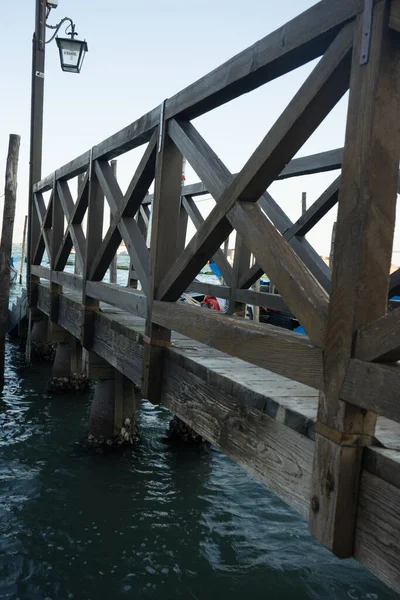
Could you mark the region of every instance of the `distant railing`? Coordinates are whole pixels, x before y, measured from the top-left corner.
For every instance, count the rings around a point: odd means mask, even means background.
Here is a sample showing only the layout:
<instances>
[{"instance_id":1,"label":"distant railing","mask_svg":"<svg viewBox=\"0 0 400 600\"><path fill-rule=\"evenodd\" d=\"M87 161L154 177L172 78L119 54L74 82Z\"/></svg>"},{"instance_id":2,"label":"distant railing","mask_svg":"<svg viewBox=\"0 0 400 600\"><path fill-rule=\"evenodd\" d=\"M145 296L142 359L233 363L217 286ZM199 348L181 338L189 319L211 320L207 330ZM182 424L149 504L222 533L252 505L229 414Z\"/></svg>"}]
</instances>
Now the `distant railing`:
<instances>
[{"instance_id":1,"label":"distant railing","mask_svg":"<svg viewBox=\"0 0 400 600\"><path fill-rule=\"evenodd\" d=\"M146 319L143 394L156 403L161 393L163 352L174 330L233 355L321 390L309 521L312 534L340 557L352 556L358 485L363 448L373 443L377 413L400 422L399 393L400 325L399 309L387 314L387 299L400 289L400 272L389 275L393 239L400 150L399 109L400 1L324 0L106 140L34 185L33 200L36 208L32 224L32 307L39 278L51 281L51 320L57 323L59 298L64 288L78 292L82 299L81 341L86 349L92 348L94 316L101 300ZM191 120L322 55L319 62L239 173L233 176L196 129ZM258 304L276 309L290 309L307 332L305 336L235 317L175 303L186 290L218 294L229 301L229 313L235 312L238 304ZM292 223L267 190L274 180L342 168L342 173L296 223ZM350 95L345 148L297 159L293 158L350 87ZM338 214L332 278L331 271L304 237L338 201ZM135 272L130 284L140 281L141 290L101 282L123 239ZM143 144L146 150L124 195L108 161ZM203 266L213 256L226 284L217 288L193 281ZM192 165L202 183L181 187L183 156ZM266 272L281 295L248 290ZM209 192L216 205L204 220L193 198ZM237 235L233 267L220 247L234 229ZM82 190L74 202L68 181L86 172ZM83 275L63 272L72 247ZM111 224L103 237L104 197L112 213ZM192 222L197 232L186 246L187 219ZM50 269L40 265L45 250L50 261ZM150 249L145 245L149 220L151 224ZM155 180L154 198L146 195ZM52 191L46 207L43 194Z\"/></svg>"}]
</instances>

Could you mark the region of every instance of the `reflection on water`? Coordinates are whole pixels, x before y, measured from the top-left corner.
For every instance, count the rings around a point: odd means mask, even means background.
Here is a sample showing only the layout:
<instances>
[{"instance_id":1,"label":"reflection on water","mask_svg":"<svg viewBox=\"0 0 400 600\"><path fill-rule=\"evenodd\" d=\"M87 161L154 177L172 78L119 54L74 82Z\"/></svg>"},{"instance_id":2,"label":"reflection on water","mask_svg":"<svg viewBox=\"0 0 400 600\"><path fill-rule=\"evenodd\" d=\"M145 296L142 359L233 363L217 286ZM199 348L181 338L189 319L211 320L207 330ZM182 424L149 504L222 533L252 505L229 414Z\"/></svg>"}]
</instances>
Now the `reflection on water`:
<instances>
[{"instance_id":1,"label":"reflection on water","mask_svg":"<svg viewBox=\"0 0 400 600\"><path fill-rule=\"evenodd\" d=\"M204 600L217 598L320 599L389 599L397 597L353 561L339 562L309 538L306 524L239 467L215 450L197 450L166 445L163 440L169 417L165 410L143 403L139 415L142 439L137 451L104 455L89 452L78 442L85 436L90 400L88 395L50 397L44 392L49 369L45 367L26 369L17 347L8 347L8 383L0 402L0 558L0 598L28 600L59 599L115 599L132 597L169 600L178 598Z\"/></svg>"}]
</instances>

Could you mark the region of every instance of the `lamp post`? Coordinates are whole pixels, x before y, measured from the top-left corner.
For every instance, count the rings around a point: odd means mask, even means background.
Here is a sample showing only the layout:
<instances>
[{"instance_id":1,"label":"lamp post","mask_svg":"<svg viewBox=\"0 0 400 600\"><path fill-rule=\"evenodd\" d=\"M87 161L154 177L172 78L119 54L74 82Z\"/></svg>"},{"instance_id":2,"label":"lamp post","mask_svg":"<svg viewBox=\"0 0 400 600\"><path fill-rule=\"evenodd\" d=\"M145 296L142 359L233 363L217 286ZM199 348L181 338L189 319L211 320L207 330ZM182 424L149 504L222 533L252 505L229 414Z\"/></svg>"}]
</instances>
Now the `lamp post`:
<instances>
[{"instance_id":1,"label":"lamp post","mask_svg":"<svg viewBox=\"0 0 400 600\"><path fill-rule=\"evenodd\" d=\"M32 42L32 65L31 98L30 151L29 176L28 219L27 250L27 287L28 307L32 308L32 293L34 281L38 282L38 277L31 277L31 266L34 250L32 241L38 239L40 225L33 203L33 185L41 179L42 156L43 118L44 84L45 70L45 45L53 40L61 27L65 22L69 23L65 33L71 38L56 38L60 54L61 68L65 71L79 73L82 65L85 54L88 50L86 41L75 40L75 26L71 19L67 17L63 19L56 25L48 25L47 20L52 8L56 8L59 0L36 0L35 23L35 29ZM30 358L30 322L28 332L27 356L28 362ZM56 31L46 43L46 27ZM29 311L29 321L31 321L31 311Z\"/></svg>"},{"instance_id":2,"label":"lamp post","mask_svg":"<svg viewBox=\"0 0 400 600\"><path fill-rule=\"evenodd\" d=\"M31 264L34 250L32 245L33 240L37 240L39 233L39 220L33 205L33 185L41 179L43 123L44 81L45 73L45 46L53 40L64 23L69 22L65 32L71 38L55 38L59 49L61 66L62 70L74 73L80 72L85 54L88 50L86 41L76 40L75 24L69 17L65 17L56 25L51 25L46 22L52 8L56 8L59 0L36 0L35 31L33 35L32 60L31 107L30 150L28 221L27 266L27 286L29 307L32 303L31 295L32 291ZM46 28L54 30L53 35L46 42Z\"/></svg>"}]
</instances>

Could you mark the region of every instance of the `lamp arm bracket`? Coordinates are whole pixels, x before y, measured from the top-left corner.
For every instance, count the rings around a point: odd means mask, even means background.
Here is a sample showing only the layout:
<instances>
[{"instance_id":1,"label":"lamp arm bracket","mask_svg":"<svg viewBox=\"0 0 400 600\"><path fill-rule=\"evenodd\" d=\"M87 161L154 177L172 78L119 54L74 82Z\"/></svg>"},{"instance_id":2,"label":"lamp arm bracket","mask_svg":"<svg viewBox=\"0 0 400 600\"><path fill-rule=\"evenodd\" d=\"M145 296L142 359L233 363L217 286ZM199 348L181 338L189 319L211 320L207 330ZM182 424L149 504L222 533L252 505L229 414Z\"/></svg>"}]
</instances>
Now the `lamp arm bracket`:
<instances>
[{"instance_id":1,"label":"lamp arm bracket","mask_svg":"<svg viewBox=\"0 0 400 600\"><path fill-rule=\"evenodd\" d=\"M46 41L46 44L50 43L56 36L58 32L61 27L65 22L69 22L69 27L71 27L71 32L67 34L71 36L72 40L76 34L77 35L75 31L75 25L72 20L68 17L64 17L57 25L51 25L46 22L46 28L50 29L55 30L53 34L50 39Z\"/></svg>"}]
</instances>

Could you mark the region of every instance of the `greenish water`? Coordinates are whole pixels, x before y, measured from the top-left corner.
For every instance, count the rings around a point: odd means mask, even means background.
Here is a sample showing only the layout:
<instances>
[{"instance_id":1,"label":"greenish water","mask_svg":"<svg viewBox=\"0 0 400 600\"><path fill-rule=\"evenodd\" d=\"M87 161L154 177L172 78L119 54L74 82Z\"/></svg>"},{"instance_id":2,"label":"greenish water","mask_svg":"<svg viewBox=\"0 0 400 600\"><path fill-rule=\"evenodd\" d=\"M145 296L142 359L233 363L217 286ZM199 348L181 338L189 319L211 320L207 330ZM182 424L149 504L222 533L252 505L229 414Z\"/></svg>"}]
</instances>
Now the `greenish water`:
<instances>
[{"instance_id":1,"label":"greenish water","mask_svg":"<svg viewBox=\"0 0 400 600\"><path fill-rule=\"evenodd\" d=\"M163 441L170 417L167 411L142 402L138 417L142 440L138 449L120 454L98 454L88 451L80 442L86 434L90 404L90 395L50 396L45 391L49 367L25 367L17 346L9 346L7 358L7 383L0 400L0 599L42 600L75 598L88 600L133 598L172 600L180 598L197 600L258 598L279 599L342 599L389 600L397 597L353 561L339 562L310 538L306 524L266 489L246 474L241 468L213 449L206 451L168 445Z\"/></svg>"},{"instance_id":2,"label":"greenish water","mask_svg":"<svg viewBox=\"0 0 400 600\"><path fill-rule=\"evenodd\" d=\"M45 366L26 368L18 347L9 345L7 352L7 384L0 396L0 599L41 600L69 599L98 600L132 598L158 600L208 600L279 599L392 600L398 597L353 560L339 562L308 535L306 523L239 467L214 449L208 451L167 445L164 440L170 417L166 410L142 403L138 416L142 439L138 449L120 454L97 454L87 450L82 442L87 434L91 395L51 396L45 392L50 369ZM118 272L120 284L126 283L126 273ZM19 247L13 253L19 269ZM18 294L19 286L12 286L12 295ZM128 264L128 257L120 257L119 262Z\"/></svg>"}]
</instances>

